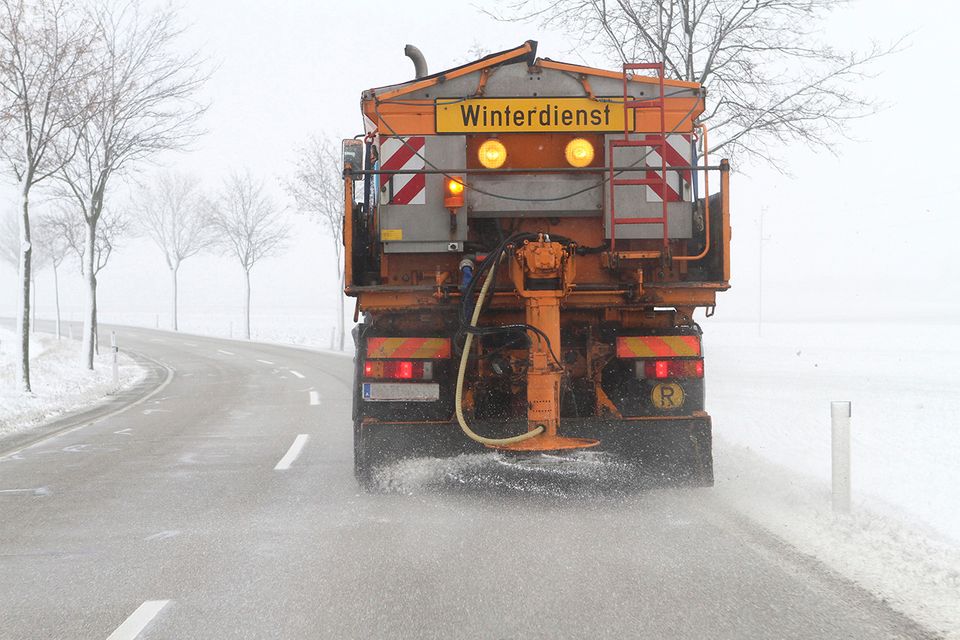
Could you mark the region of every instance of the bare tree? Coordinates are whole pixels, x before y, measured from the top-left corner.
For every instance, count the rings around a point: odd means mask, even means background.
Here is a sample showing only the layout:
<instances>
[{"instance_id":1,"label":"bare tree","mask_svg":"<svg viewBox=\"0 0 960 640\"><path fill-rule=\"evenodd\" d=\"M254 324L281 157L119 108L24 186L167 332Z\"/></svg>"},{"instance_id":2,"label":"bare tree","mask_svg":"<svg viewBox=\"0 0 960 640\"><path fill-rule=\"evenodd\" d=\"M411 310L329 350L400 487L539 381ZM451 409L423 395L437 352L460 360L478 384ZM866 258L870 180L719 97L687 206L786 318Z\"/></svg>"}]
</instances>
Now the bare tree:
<instances>
[{"instance_id":1,"label":"bare tree","mask_svg":"<svg viewBox=\"0 0 960 640\"><path fill-rule=\"evenodd\" d=\"M97 38L94 53L97 72L88 83L87 91L95 100L96 108L84 124L73 131L78 154L58 174L65 194L73 199L86 226L83 274L87 285L81 360L83 366L92 370L96 336L96 240L111 178L124 173L139 162L163 151L183 149L199 135L198 122L206 107L194 98L208 76L197 54L180 54L174 50L183 31L177 26L175 11L170 6L144 14L136 1L103 4L91 15Z\"/></svg>"},{"instance_id":2,"label":"bare tree","mask_svg":"<svg viewBox=\"0 0 960 640\"><path fill-rule=\"evenodd\" d=\"M281 249L289 235L289 227L285 221L282 213L265 193L263 183L254 179L249 172L240 173L234 173L224 181L222 192L212 207L211 223L217 231L218 240L224 252L237 258L244 271L245 279L245 337L250 340L250 302L251 298L250 271L262 259L275 254Z\"/></svg>"},{"instance_id":3,"label":"bare tree","mask_svg":"<svg viewBox=\"0 0 960 640\"><path fill-rule=\"evenodd\" d=\"M713 129L711 151L725 150L727 156L745 156L779 165L775 148L787 142L797 141L831 150L837 138L845 135L848 122L873 112L874 106L857 85L870 73L871 63L899 49L899 42L890 47L876 44L864 52L839 51L820 41L822 27L832 9L848 4L847 0L590 0L501 0L502 11L491 15L502 20L537 22L543 28L559 30L571 36L577 49L591 48L615 62L663 61L667 77L701 83L713 97L711 108L699 119Z\"/></svg>"},{"instance_id":4,"label":"bare tree","mask_svg":"<svg viewBox=\"0 0 960 640\"><path fill-rule=\"evenodd\" d=\"M37 307L37 294L36 275L50 264L50 255L44 251L43 239L42 234L34 221L31 221L31 240L32 250L30 271L31 275L30 285L31 301L30 308L31 312L30 333L36 333Z\"/></svg>"},{"instance_id":5,"label":"bare tree","mask_svg":"<svg viewBox=\"0 0 960 640\"><path fill-rule=\"evenodd\" d=\"M68 0L1 0L0 5L0 142L0 151L18 185L19 199L19 251L18 264L19 298L17 309L18 350L17 383L24 392L31 390L29 362L30 291L32 279L32 250L30 220L30 197L32 188L58 172L71 157L73 149L64 139L71 128L78 126L87 115L89 105L77 99L77 92L88 70L86 63L92 36L88 23L79 17Z\"/></svg>"},{"instance_id":6,"label":"bare tree","mask_svg":"<svg viewBox=\"0 0 960 640\"><path fill-rule=\"evenodd\" d=\"M92 353L98 351L96 293L98 283L98 275L106 266L111 256L122 240L130 235L130 222L128 216L114 211L102 210L92 248L87 241L89 228L84 219L77 215L72 208L62 207L57 211L45 217L43 224L54 235L60 239L78 259L79 270L89 285L91 279L87 279L87 274L91 272L94 308L92 312L93 324L91 345Z\"/></svg>"},{"instance_id":7,"label":"bare tree","mask_svg":"<svg viewBox=\"0 0 960 640\"><path fill-rule=\"evenodd\" d=\"M337 307L337 330L339 349L343 351L345 342L344 309L343 219L345 210L340 157L336 143L324 136L315 136L300 150L295 175L285 184L287 192L294 198L298 210L319 223L330 236L338 270Z\"/></svg>"},{"instance_id":8,"label":"bare tree","mask_svg":"<svg viewBox=\"0 0 960 640\"><path fill-rule=\"evenodd\" d=\"M20 220L16 211L10 210L3 218L0 230L2 234L2 241L0 241L0 256L4 261L9 263L15 271L19 270L21 252L20 229ZM31 221L31 277L30 286L32 319L29 332L36 332L36 295L37 291L36 282L36 273L49 264L49 255L43 250L36 223Z\"/></svg>"},{"instance_id":9,"label":"bare tree","mask_svg":"<svg viewBox=\"0 0 960 640\"><path fill-rule=\"evenodd\" d=\"M61 327L61 313L59 295L59 275L58 270L63 261L71 250L70 245L60 232L57 226L52 222L52 218L48 214L40 217L35 226L35 245L39 250L41 256L45 256L46 261L52 268L54 280L55 310L55 328L57 339L61 338L62 334Z\"/></svg>"},{"instance_id":10,"label":"bare tree","mask_svg":"<svg viewBox=\"0 0 960 640\"><path fill-rule=\"evenodd\" d=\"M172 329L178 331L178 272L183 261L197 254L212 244L208 212L209 207L204 201L198 179L182 174L165 173L160 175L152 187L144 190L136 215L138 226L161 250L171 275L172 293L171 299Z\"/></svg>"}]
</instances>

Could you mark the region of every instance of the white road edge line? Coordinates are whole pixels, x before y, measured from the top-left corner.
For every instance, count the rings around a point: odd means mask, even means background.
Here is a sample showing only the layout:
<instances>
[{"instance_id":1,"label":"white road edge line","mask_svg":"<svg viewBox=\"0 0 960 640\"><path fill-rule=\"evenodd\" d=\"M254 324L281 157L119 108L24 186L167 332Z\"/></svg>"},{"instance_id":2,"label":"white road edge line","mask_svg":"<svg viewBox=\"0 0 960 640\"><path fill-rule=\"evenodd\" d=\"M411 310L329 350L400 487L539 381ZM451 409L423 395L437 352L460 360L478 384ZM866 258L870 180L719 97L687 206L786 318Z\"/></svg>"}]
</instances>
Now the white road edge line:
<instances>
[{"instance_id":1,"label":"white road edge line","mask_svg":"<svg viewBox=\"0 0 960 640\"><path fill-rule=\"evenodd\" d=\"M320 404L320 397L318 391L314 390L309 391L310 405L315 406Z\"/></svg>"},{"instance_id":2,"label":"white road edge line","mask_svg":"<svg viewBox=\"0 0 960 640\"><path fill-rule=\"evenodd\" d=\"M302 379L304 379L306 376L295 370L289 370L290 373L296 377Z\"/></svg>"},{"instance_id":3,"label":"white road edge line","mask_svg":"<svg viewBox=\"0 0 960 640\"><path fill-rule=\"evenodd\" d=\"M169 600L152 600L143 602L106 640L134 640L163 608L169 603Z\"/></svg>"},{"instance_id":4,"label":"white road edge line","mask_svg":"<svg viewBox=\"0 0 960 640\"><path fill-rule=\"evenodd\" d=\"M168 365L137 352L140 357L155 363L166 370L166 377L160 385L146 395L133 402L114 411L94 419L52 434L29 444L7 452L0 451L0 460L11 458L21 453L50 441L123 413L134 407L144 403L165 389L173 380L176 370Z\"/></svg>"},{"instance_id":5,"label":"white road edge line","mask_svg":"<svg viewBox=\"0 0 960 640\"><path fill-rule=\"evenodd\" d=\"M220 349L217 349L218 352L225 355L229 355L231 356L236 355L232 352Z\"/></svg>"},{"instance_id":6,"label":"white road edge line","mask_svg":"<svg viewBox=\"0 0 960 640\"><path fill-rule=\"evenodd\" d=\"M275 363L271 361L261 359L257 359L256 361L263 364L270 365L274 365Z\"/></svg>"},{"instance_id":7,"label":"white road edge line","mask_svg":"<svg viewBox=\"0 0 960 640\"><path fill-rule=\"evenodd\" d=\"M298 434L293 443L287 452L274 468L274 470L288 470L292 464L299 456L304 446L310 437L306 434Z\"/></svg>"}]
</instances>

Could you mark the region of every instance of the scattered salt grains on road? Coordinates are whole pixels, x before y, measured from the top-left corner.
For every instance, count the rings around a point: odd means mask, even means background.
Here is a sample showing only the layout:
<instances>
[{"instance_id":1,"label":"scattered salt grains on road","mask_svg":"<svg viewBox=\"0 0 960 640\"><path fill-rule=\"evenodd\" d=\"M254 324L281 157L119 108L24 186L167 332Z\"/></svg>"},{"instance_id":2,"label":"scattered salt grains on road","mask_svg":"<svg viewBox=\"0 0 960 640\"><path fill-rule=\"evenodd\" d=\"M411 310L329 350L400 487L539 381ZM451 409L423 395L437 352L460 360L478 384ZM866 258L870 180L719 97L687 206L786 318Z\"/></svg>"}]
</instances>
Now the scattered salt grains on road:
<instances>
[{"instance_id":1,"label":"scattered salt grains on road","mask_svg":"<svg viewBox=\"0 0 960 640\"><path fill-rule=\"evenodd\" d=\"M116 390L130 387L143 379L147 372L122 352L119 358L119 385L116 389L112 382L112 354L105 348L96 359L95 369L92 373L79 367L80 343L63 337L59 342L53 335L38 332L31 336L31 372L32 394L25 394L16 389L15 378L16 334L4 327L0 331L0 437L29 429L66 413L95 405Z\"/></svg>"}]
</instances>

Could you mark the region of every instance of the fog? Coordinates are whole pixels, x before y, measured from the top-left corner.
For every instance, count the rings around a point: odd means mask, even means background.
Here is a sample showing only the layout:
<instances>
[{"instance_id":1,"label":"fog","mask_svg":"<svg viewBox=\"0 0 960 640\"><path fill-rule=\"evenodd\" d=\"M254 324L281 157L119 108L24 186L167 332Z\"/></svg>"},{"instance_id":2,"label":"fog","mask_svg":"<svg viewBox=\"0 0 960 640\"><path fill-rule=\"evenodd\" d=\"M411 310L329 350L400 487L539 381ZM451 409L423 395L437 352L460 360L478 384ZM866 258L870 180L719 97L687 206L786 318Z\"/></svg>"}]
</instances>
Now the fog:
<instances>
[{"instance_id":1,"label":"fog","mask_svg":"<svg viewBox=\"0 0 960 640\"><path fill-rule=\"evenodd\" d=\"M960 10L950 3L855 3L834 13L829 36L840 47L865 47L872 41L890 43L906 35L903 50L876 65L876 77L863 79L863 94L876 100L880 112L851 125L848 139L837 139L834 154L797 145L772 150L788 174L756 163L736 166L732 179L733 288L720 298L717 320L758 320L762 296L762 318L775 322L802 319L960 319L960 299L946 294L960 272L948 244L960 231L960 221L953 210L960 190L960 170L952 158L956 136L949 123L950 110L960 97L951 64L959 48L950 26ZM335 264L320 228L295 215L279 181L292 173L296 149L308 135L353 136L362 130L358 100L363 89L412 77L412 64L402 53L407 42L421 47L433 72L463 62L472 43L496 51L536 38L542 57L606 65L589 51L574 50L560 34L540 32L535 25L495 22L468 3L424 2L417 11L393 2L338 3L288 2L276 5L211 1L185 4L182 15L190 25L183 48L201 50L216 67L205 92L211 107L203 122L207 132L190 152L164 156L162 165L197 174L212 191L231 169L247 167L270 182L276 201L289 207L298 228L284 255L254 268L253 314L326 314L336 290ZM145 323L157 313L166 322L168 282L159 252L145 240L127 241L101 276L100 305L105 317L134 313ZM212 313L242 314L241 270L228 259L200 257L186 261L181 273L181 310L186 318ZM47 270L38 276L39 315L49 317L53 310L51 275ZM78 268L63 286L64 309L80 316ZM5 265L0 270L2 301L11 316L15 308L14 271ZM135 179L148 180L154 167L147 167L118 188L115 197L123 204L136 193ZM764 219L762 290L759 275L760 217ZM463 37L447 37L451 24L462 26ZM391 29L372 29L370 15Z\"/></svg>"}]
</instances>

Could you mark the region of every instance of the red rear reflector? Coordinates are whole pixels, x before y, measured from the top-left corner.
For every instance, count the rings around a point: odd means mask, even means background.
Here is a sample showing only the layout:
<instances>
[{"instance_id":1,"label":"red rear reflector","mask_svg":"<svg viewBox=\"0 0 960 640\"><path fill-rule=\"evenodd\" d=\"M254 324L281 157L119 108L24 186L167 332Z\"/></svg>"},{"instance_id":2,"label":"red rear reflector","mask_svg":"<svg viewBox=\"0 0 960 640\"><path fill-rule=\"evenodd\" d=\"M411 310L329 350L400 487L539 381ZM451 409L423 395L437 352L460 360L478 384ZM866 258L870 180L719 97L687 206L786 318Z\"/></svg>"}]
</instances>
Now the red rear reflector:
<instances>
[{"instance_id":1,"label":"red rear reflector","mask_svg":"<svg viewBox=\"0 0 960 640\"><path fill-rule=\"evenodd\" d=\"M636 368L638 377L649 379L684 378L702 378L704 374L703 359L677 359L675 360L637 360Z\"/></svg>"},{"instance_id":2,"label":"red rear reflector","mask_svg":"<svg viewBox=\"0 0 960 640\"><path fill-rule=\"evenodd\" d=\"M658 379L667 378L669 374L669 365L668 361L661 361L659 360L654 362L654 377Z\"/></svg>"},{"instance_id":3,"label":"red rear reflector","mask_svg":"<svg viewBox=\"0 0 960 640\"><path fill-rule=\"evenodd\" d=\"M382 361L368 360L364 366L364 374L366 378L381 379L412 380L417 379L432 379L433 363L428 361L408 361L386 360Z\"/></svg>"}]
</instances>

